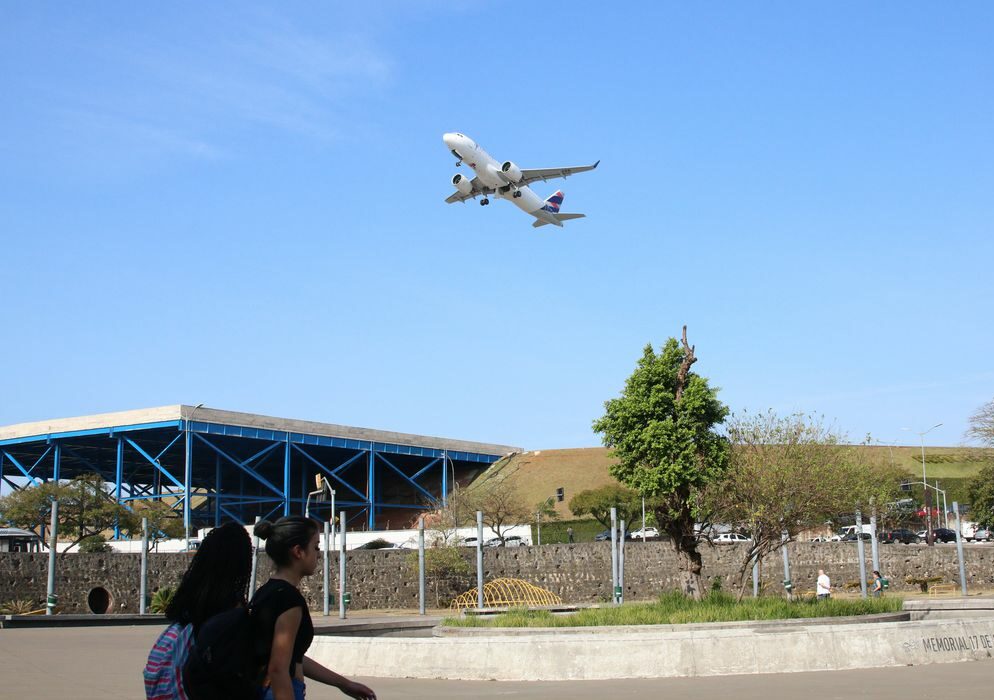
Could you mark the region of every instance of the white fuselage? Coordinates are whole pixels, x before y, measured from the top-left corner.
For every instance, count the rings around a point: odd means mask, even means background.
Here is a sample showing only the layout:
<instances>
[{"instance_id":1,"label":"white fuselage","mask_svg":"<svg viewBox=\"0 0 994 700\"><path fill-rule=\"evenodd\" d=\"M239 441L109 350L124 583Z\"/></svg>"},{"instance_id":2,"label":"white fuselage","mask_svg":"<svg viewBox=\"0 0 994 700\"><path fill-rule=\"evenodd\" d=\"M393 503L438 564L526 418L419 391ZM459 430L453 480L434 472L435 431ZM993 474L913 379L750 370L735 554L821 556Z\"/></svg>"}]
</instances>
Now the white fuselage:
<instances>
[{"instance_id":1,"label":"white fuselage","mask_svg":"<svg viewBox=\"0 0 994 700\"><path fill-rule=\"evenodd\" d=\"M473 170L482 184L495 189L494 196L505 199L530 215L558 226L562 226L556 219L543 209L545 202L527 186L518 186L508 182L502 175L501 170L502 163L496 160L472 139L460 133L447 133L443 135L443 140L453 154L458 154L459 159ZM514 197L516 191L521 195Z\"/></svg>"}]
</instances>

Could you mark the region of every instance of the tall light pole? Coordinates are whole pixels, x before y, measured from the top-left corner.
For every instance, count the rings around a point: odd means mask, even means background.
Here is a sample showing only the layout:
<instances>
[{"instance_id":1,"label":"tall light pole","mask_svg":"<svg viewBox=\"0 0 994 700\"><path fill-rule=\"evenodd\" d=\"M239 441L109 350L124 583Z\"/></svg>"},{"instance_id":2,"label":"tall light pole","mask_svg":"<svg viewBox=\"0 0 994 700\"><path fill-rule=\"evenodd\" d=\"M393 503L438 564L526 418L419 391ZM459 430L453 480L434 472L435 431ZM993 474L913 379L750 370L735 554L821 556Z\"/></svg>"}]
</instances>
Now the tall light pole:
<instances>
[{"instance_id":1,"label":"tall light pole","mask_svg":"<svg viewBox=\"0 0 994 700\"><path fill-rule=\"evenodd\" d=\"M184 485L184 534L185 550L190 551L190 535L192 524L192 508L191 504L192 492L192 438L191 425L196 412L204 406L203 401L194 407L184 422L185 432Z\"/></svg>"},{"instance_id":2,"label":"tall light pole","mask_svg":"<svg viewBox=\"0 0 994 700\"><path fill-rule=\"evenodd\" d=\"M939 423L922 432L913 431L919 435L921 447L921 457L923 473L923 483L925 506L927 521L927 542L929 546L934 546L934 541L932 525L930 501L927 481L926 478L926 464L925 455L924 436L928 433L944 424ZM906 431L911 429L904 428Z\"/></svg>"}]
</instances>

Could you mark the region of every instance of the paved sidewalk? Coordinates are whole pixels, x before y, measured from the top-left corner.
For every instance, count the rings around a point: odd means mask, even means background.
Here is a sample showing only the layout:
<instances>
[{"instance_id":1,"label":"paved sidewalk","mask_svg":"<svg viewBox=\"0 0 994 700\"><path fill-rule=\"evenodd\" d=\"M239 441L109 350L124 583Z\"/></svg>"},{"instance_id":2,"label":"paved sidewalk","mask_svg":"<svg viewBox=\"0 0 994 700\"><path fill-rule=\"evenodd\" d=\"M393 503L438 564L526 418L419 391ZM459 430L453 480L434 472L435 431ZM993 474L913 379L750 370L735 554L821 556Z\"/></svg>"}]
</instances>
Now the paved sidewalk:
<instances>
[{"instance_id":1,"label":"paved sidewalk","mask_svg":"<svg viewBox=\"0 0 994 700\"><path fill-rule=\"evenodd\" d=\"M994 674L994 660L988 661L868 670L676 679L566 682L464 682L361 678L376 691L380 700L416 700L470 698L509 698L525 700L585 700L684 697L699 700L770 700L774 698L816 697L820 700L852 700L857 697L878 700L947 700L952 687L958 697L986 697ZM143 696L141 673L148 651L161 628L146 627L8 629L0 631L0 655L5 667L0 683L0 698L42 700L101 700L123 698L140 700ZM308 687L308 700L326 700L345 697L333 689L313 684Z\"/></svg>"}]
</instances>

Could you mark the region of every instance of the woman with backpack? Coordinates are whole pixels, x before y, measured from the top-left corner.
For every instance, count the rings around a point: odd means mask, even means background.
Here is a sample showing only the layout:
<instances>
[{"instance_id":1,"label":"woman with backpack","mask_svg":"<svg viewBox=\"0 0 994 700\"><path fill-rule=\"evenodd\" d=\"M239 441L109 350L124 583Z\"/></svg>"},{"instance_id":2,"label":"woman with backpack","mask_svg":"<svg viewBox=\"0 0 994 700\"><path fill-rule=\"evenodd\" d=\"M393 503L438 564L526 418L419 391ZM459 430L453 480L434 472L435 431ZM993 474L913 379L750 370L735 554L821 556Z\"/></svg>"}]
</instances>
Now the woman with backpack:
<instances>
[{"instance_id":1,"label":"woman with backpack","mask_svg":"<svg viewBox=\"0 0 994 700\"><path fill-rule=\"evenodd\" d=\"M212 530L204 539L189 565L178 588L167 607L165 615L170 624L157 640L150 653L144 671L146 697L150 700L187 700L188 696L182 681L182 672L197 632L208 619L217 614L246 604L251 569L252 547L250 537L243 526L232 522Z\"/></svg>"},{"instance_id":2,"label":"woman with backpack","mask_svg":"<svg viewBox=\"0 0 994 700\"><path fill-rule=\"evenodd\" d=\"M254 533L266 541L265 550L277 568L271 579L256 592L251 605L260 627L272 639L262 700L304 700L305 677L337 688L343 693L358 700L375 700L375 693L365 685L350 680L322 666L305 655L313 639L313 626L306 601L299 590L300 580L316 571L320 552L318 522L303 516L286 516L274 522L262 521L256 524Z\"/></svg>"}]
</instances>

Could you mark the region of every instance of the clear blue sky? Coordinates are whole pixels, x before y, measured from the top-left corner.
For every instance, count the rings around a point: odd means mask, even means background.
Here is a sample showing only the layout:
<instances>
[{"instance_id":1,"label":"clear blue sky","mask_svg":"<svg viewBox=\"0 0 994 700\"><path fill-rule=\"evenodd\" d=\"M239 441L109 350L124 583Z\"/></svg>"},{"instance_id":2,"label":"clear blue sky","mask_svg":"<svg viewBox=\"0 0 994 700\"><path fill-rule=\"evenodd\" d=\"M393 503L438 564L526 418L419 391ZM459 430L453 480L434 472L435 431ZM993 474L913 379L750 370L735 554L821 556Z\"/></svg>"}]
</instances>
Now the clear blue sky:
<instances>
[{"instance_id":1,"label":"clear blue sky","mask_svg":"<svg viewBox=\"0 0 994 700\"><path fill-rule=\"evenodd\" d=\"M622 386L646 343L660 345L687 323L699 364L733 410L813 411L850 433L915 445L918 431L941 421L929 444L960 444L970 413L994 396L991 262L994 257L994 5L987 3L643 3L610 10L607 3L396 2L360 3L3 3L0 10L0 424L175 403L182 403L541 448L597 445L589 424ZM494 155L531 168L603 161L596 172L536 187L541 196L564 188L564 209L589 215L561 230L537 229L509 203L445 205L455 164L439 138L450 129L469 133Z\"/></svg>"}]
</instances>

